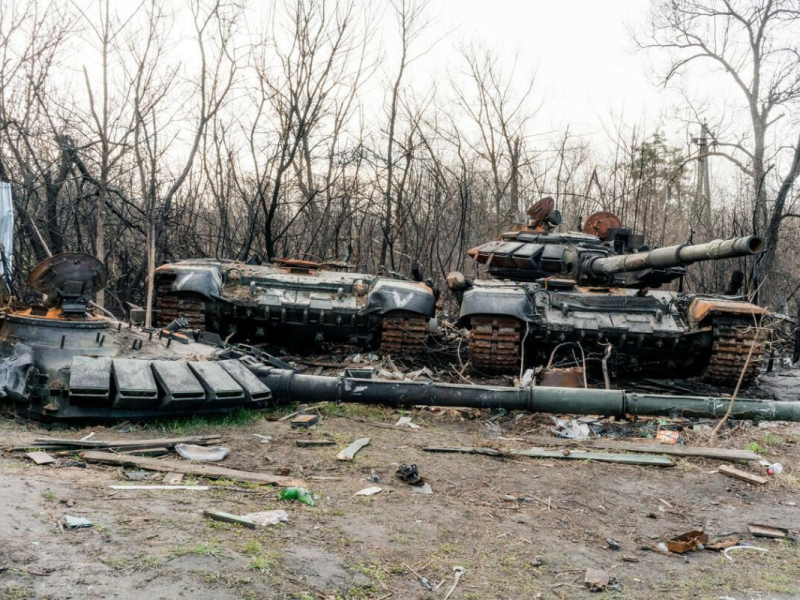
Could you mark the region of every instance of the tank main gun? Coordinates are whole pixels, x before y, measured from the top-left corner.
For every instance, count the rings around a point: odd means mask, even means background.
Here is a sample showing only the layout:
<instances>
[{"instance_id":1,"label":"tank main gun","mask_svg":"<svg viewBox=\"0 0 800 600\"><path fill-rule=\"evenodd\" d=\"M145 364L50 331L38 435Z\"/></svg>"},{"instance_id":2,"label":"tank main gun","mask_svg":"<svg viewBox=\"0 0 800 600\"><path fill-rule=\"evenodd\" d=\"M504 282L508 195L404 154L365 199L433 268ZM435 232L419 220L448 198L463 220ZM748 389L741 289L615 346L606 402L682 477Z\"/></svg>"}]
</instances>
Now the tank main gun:
<instances>
[{"instance_id":1,"label":"tank main gun","mask_svg":"<svg viewBox=\"0 0 800 600\"><path fill-rule=\"evenodd\" d=\"M621 273L628 273L648 269L664 269L687 266L699 261L727 259L759 254L764 248L763 239L758 236L747 236L724 240L714 240L706 243L693 245L685 244L659 248L653 250L615 256L590 258L583 263L583 270L594 276L611 276Z\"/></svg>"}]
</instances>

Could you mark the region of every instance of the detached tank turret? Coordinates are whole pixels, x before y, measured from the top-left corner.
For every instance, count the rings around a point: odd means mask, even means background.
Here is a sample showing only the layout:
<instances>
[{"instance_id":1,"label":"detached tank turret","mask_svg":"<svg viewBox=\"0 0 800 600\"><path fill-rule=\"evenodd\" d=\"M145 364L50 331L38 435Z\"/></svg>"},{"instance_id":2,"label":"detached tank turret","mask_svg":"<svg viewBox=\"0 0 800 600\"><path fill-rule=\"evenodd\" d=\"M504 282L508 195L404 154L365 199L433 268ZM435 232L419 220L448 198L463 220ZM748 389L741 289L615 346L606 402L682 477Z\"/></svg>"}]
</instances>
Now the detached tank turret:
<instances>
[{"instance_id":1,"label":"detached tank turret","mask_svg":"<svg viewBox=\"0 0 800 600\"><path fill-rule=\"evenodd\" d=\"M705 381L734 388L746 362L745 383L756 377L763 352L749 348L760 341L760 321L767 311L736 296L709 296L652 290L684 275L686 267L696 262L756 255L763 250L763 241L757 235L694 245L686 244L650 250L643 246L641 237L622 227L610 212L591 215L582 232L556 233L551 231L561 220L550 199L545 199L528 211L533 220L528 226L503 234L502 239L473 248L469 253L477 263L485 265L493 280L470 280L458 272L448 275L448 285L461 304L459 323L472 329L469 349L472 366L480 370L516 372L524 355L526 366L546 364L557 345L573 342L590 351L603 351L609 343L612 347L613 364L619 372L665 372L702 375Z\"/></svg>"},{"instance_id":2,"label":"detached tank turret","mask_svg":"<svg viewBox=\"0 0 800 600\"><path fill-rule=\"evenodd\" d=\"M429 334L430 321L435 313L436 293L431 282L423 282L418 269L414 269L415 279L404 279L396 273L386 276L350 272L346 263L324 263L292 259L280 259L261 265L214 259L196 259L167 263L157 268L155 274L157 321L162 325L178 317L186 317L194 327L216 333L235 342L276 342L310 349L315 342L334 341L369 347L379 346L382 353L393 355L412 355L423 351Z\"/></svg>"}]
</instances>

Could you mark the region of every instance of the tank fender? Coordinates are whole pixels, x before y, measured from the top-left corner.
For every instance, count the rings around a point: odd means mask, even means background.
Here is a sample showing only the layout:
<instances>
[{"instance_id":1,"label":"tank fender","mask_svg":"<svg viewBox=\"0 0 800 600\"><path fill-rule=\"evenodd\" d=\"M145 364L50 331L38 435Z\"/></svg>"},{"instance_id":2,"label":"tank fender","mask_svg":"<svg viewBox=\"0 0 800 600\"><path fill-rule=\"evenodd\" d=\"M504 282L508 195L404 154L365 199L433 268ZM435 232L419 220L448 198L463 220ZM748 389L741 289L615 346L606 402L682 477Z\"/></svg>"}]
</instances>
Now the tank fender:
<instances>
[{"instance_id":1,"label":"tank fender","mask_svg":"<svg viewBox=\"0 0 800 600\"><path fill-rule=\"evenodd\" d=\"M526 322L532 320L533 312L533 307L529 297L522 288L512 289L490 290L476 286L464 292L459 318L459 322L463 323L467 318L473 315L499 315L513 317Z\"/></svg>"},{"instance_id":2,"label":"tank fender","mask_svg":"<svg viewBox=\"0 0 800 600\"><path fill-rule=\"evenodd\" d=\"M688 312L690 322L695 325L700 325L709 317L713 315L727 314L742 315L752 315L755 317L768 314L767 310L761 307L745 301L736 301L708 298L694 298L689 305Z\"/></svg>"},{"instance_id":3,"label":"tank fender","mask_svg":"<svg viewBox=\"0 0 800 600\"><path fill-rule=\"evenodd\" d=\"M366 313L376 312L382 314L397 310L409 312L431 317L435 314L435 300L433 290L423 283L382 279L378 279L372 286L368 294Z\"/></svg>"},{"instance_id":4,"label":"tank fender","mask_svg":"<svg viewBox=\"0 0 800 600\"><path fill-rule=\"evenodd\" d=\"M221 277L218 270L214 268L202 267L186 270L181 270L177 275L170 287L170 292L190 292L199 294L207 298L212 299L220 296L222 285Z\"/></svg>"}]
</instances>

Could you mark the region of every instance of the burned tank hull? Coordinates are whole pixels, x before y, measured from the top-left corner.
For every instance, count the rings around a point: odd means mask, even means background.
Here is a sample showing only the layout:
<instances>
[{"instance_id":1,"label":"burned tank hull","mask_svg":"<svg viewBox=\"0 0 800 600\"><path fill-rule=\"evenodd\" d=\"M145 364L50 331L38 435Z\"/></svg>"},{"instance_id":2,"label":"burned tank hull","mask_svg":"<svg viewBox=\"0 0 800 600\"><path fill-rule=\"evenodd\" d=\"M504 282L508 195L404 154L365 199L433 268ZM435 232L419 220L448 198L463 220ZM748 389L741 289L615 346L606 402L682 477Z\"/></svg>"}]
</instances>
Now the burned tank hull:
<instances>
[{"instance_id":1,"label":"burned tank hull","mask_svg":"<svg viewBox=\"0 0 800 600\"><path fill-rule=\"evenodd\" d=\"M306 261L287 261L264 265L254 265L218 260L186 260L163 265L156 270L156 319L162 325L180 316L188 318L191 325L239 342L276 342L287 346L294 342L307 348L312 342L335 341L370 347L379 346L382 352L393 355L415 354L424 350L429 331L429 323L435 312L436 299L433 289L425 283L331 269L319 264Z\"/></svg>"},{"instance_id":2,"label":"burned tank hull","mask_svg":"<svg viewBox=\"0 0 800 600\"><path fill-rule=\"evenodd\" d=\"M485 372L519 373L521 366L544 366L562 357L553 354L565 345L589 355L590 367L609 354L605 364L619 374L664 374L701 377L709 383L734 388L741 378L746 385L757 376L764 350L761 343L767 335L766 310L735 296L704 296L653 289L684 276L686 267L698 261L717 260L754 255L762 251L763 241L756 236L652 249L641 246L642 241L607 212L591 216L582 232L552 233L561 216L552 217L552 201L547 200L530 209L534 223L503 234L501 240L486 243L468 251L478 264L483 264L492 279L471 281L457 272L448 276L448 284L460 303L459 324L471 330L469 350L472 367Z\"/></svg>"},{"instance_id":3,"label":"burned tank hull","mask_svg":"<svg viewBox=\"0 0 800 600\"><path fill-rule=\"evenodd\" d=\"M595 365L610 343L612 349L608 365L618 374L701 376L707 383L733 388L746 364L744 382L749 383L757 376L764 351L758 345L765 335L765 324L760 321L768 314L765 309L733 297L704 297L661 291L649 291L645 294L622 288L592 288L566 286L554 289L537 284L502 281L480 281L464 292L460 314L460 325L470 328L470 360L475 368L489 372L518 373L522 361L527 366L545 365L566 356L552 353L561 345L577 343Z\"/></svg>"}]
</instances>

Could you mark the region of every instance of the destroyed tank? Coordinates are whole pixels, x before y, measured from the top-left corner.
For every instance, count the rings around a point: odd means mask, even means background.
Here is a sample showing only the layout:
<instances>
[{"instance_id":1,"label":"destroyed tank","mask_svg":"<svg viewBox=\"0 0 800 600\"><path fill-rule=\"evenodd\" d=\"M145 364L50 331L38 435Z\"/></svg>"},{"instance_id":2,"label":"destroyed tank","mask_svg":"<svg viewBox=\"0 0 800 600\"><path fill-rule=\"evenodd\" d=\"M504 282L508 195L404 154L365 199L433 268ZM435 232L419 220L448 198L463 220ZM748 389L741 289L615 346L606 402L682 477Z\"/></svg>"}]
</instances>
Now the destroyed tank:
<instances>
[{"instance_id":1,"label":"destroyed tank","mask_svg":"<svg viewBox=\"0 0 800 600\"><path fill-rule=\"evenodd\" d=\"M686 244L649 250L641 246L642 239L623 227L612 213L598 213L589 218L581 232L556 233L551 230L561 222L560 212L553 210L553 199L546 199L530 208L531 224L503 234L501 238L469 250L469 256L485 267L492 280L470 280L457 271L448 275L448 285L460 302L459 324L471 330L469 352L471 365L480 371L518 373L520 367L549 365L558 346L578 343L583 351L603 355L610 344L610 364L619 375L652 373L702 377L707 383L735 388L742 370L744 384L756 378L763 353L760 343L764 328L759 326L767 311L736 295L687 294L653 289L685 275L685 267L695 262L755 255L763 250L763 241L757 235L696 245Z\"/></svg>"},{"instance_id":2,"label":"destroyed tank","mask_svg":"<svg viewBox=\"0 0 800 600\"><path fill-rule=\"evenodd\" d=\"M429 323L434 315L437 294L430 283L424 283L418 269L414 268L415 280L402 279L399 275L381 276L351 272L345 263L321 263L304 260L280 259L261 265L214 259L196 259L169 263L156 268L155 277L157 322L162 325L179 317L186 317L192 326L216 333L233 341L293 343L307 347L315 342L334 341L369 347L379 346L382 353L390 355L414 355L424 350L429 332Z\"/></svg>"},{"instance_id":3,"label":"destroyed tank","mask_svg":"<svg viewBox=\"0 0 800 600\"><path fill-rule=\"evenodd\" d=\"M120 421L222 413L243 409L260 409L272 403L321 402L375 404L403 407L420 405L469 407L618 416L691 414L700 417L721 417L729 410L730 402L727 398L643 394L618 390L572 389L540 387L503 387L443 384L426 381L377 380L365 375L330 377L300 374L284 363L253 348L228 345L216 335L186 329L186 320L173 322L163 329L149 330L97 315L91 307L91 297L105 282L105 268L92 255L71 253L53 257L38 266L27 280L29 285L47 296L47 305L5 310L0 331L0 396L14 401L19 413L42 420L59 422ZM738 419L800 421L800 402L737 399L731 407ZM80 441L89 449L95 441Z\"/></svg>"},{"instance_id":4,"label":"destroyed tank","mask_svg":"<svg viewBox=\"0 0 800 600\"><path fill-rule=\"evenodd\" d=\"M198 336L207 343L198 342L193 332L185 330L188 323L179 321L159 330L146 330L95 313L91 306L92 294L106 283L105 267L93 255L70 253L55 256L39 264L27 279L28 285L46 296L47 305L5 310L0 334L0 394L16 402L23 414L51 420L148 418L222 413L244 408L263 408L271 399L270 391L245 365L246 361L227 357L218 336Z\"/></svg>"}]
</instances>

